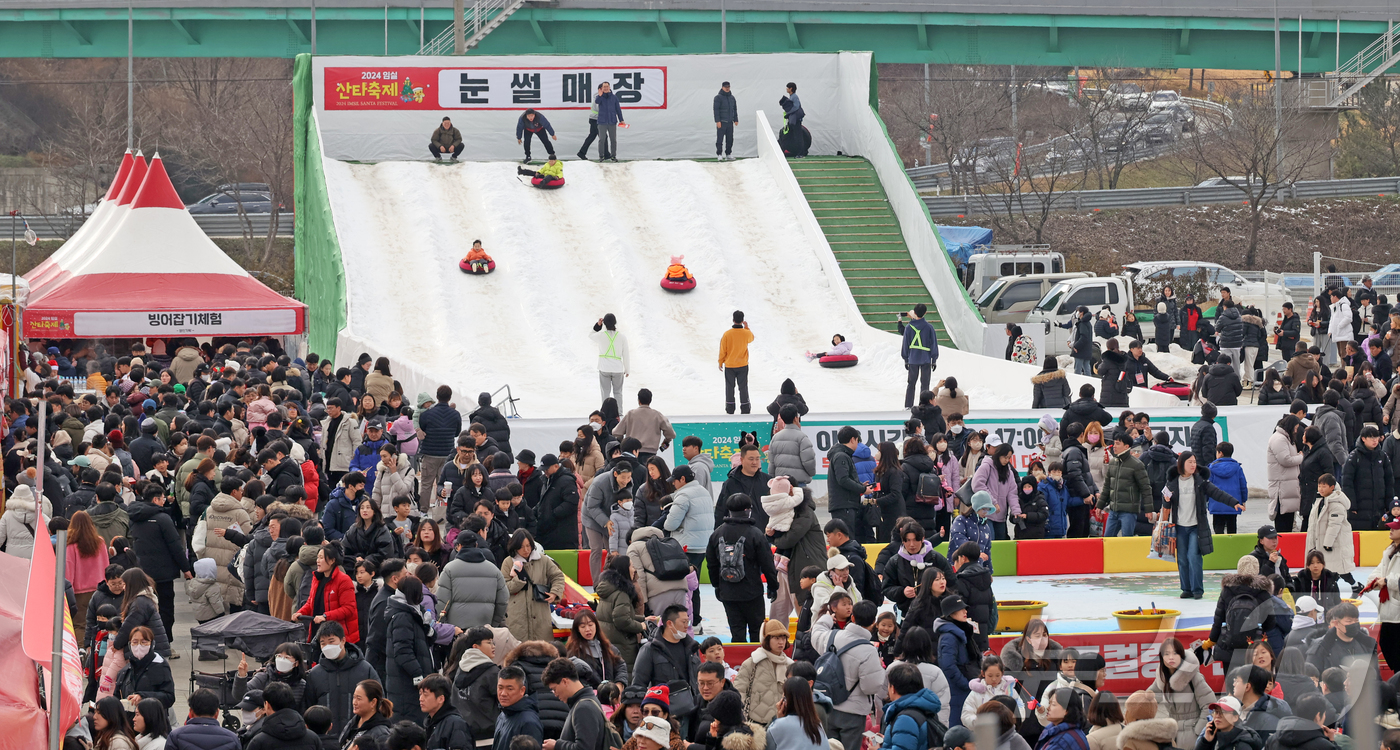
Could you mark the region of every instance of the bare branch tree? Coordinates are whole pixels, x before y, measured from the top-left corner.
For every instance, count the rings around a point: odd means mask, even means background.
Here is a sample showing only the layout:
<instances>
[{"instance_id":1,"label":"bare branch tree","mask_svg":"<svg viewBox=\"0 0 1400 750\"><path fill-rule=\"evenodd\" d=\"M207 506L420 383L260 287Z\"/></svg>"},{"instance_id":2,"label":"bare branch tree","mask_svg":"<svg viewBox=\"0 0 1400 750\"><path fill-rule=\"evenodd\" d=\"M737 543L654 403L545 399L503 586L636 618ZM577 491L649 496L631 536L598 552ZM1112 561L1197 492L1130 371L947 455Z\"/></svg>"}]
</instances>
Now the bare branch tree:
<instances>
[{"instance_id":1,"label":"bare branch tree","mask_svg":"<svg viewBox=\"0 0 1400 750\"><path fill-rule=\"evenodd\" d=\"M948 164L950 168L949 178L954 192L965 192L977 184L975 169L951 169L957 163L975 161L979 143L993 138L1010 136L1010 103L1000 70L984 66L962 66L940 65L928 85L928 97L926 106L922 65L899 66L899 74L887 82L882 80L881 93L882 115L893 131L903 136L898 142L906 149L917 148L921 154L923 139L931 139L934 162Z\"/></svg>"},{"instance_id":2,"label":"bare branch tree","mask_svg":"<svg viewBox=\"0 0 1400 750\"><path fill-rule=\"evenodd\" d=\"M1265 211L1278 197L1278 189L1298 180L1328 160L1332 152L1330 118L1306 110L1295 86L1284 88L1283 105L1277 113L1271 91L1260 92L1242 86L1227 97L1230 112L1203 112L1197 115L1202 132L1187 143L1188 156L1198 162L1206 172L1241 190L1249 207L1248 243L1245 252L1245 267L1254 267L1259 233Z\"/></svg>"}]
</instances>

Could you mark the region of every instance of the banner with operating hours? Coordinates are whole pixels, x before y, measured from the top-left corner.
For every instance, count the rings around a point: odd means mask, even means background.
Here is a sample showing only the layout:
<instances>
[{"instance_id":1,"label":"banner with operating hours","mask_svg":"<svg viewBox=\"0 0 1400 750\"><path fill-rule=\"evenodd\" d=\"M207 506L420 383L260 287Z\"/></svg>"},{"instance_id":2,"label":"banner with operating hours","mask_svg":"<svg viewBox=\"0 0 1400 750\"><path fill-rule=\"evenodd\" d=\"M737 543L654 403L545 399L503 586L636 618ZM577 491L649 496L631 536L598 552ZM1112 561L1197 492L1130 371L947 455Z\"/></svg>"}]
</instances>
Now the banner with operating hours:
<instances>
[{"instance_id":1,"label":"banner with operating hours","mask_svg":"<svg viewBox=\"0 0 1400 750\"><path fill-rule=\"evenodd\" d=\"M505 110L532 108L544 110L589 110L601 84L608 83L624 109L665 109L667 105L667 68L638 66L603 68L516 67L450 68L392 66L387 68L329 67L325 68L325 110L440 110L444 109Z\"/></svg>"}]
</instances>

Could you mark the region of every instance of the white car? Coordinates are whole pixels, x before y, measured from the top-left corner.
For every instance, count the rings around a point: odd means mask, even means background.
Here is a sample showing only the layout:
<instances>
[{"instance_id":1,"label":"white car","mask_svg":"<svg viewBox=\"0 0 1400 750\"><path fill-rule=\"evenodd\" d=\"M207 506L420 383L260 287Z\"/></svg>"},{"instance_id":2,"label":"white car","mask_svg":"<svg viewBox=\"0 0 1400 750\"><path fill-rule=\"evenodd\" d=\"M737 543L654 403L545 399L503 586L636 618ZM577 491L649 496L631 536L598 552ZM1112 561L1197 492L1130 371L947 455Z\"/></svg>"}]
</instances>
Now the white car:
<instances>
[{"instance_id":1,"label":"white car","mask_svg":"<svg viewBox=\"0 0 1400 750\"><path fill-rule=\"evenodd\" d=\"M1149 111L1154 112L1167 110L1181 102L1181 98L1178 92L1166 90L1152 92L1151 99L1149 106Z\"/></svg>"},{"instance_id":2,"label":"white car","mask_svg":"<svg viewBox=\"0 0 1400 750\"><path fill-rule=\"evenodd\" d=\"M1250 282L1232 270L1220 264L1194 261L1133 262L1122 267L1138 291L1135 310L1145 333L1149 332L1151 316L1155 310L1156 298L1144 298L1141 291L1145 283L1177 281L1174 285L1178 301L1184 299L1186 288L1203 283L1209 286L1208 298L1196 300L1202 309L1208 314L1220 300L1220 287L1230 287L1233 299L1238 302L1259 307L1270 325L1281 312L1283 303L1293 301L1286 287L1281 283Z\"/></svg>"}]
</instances>

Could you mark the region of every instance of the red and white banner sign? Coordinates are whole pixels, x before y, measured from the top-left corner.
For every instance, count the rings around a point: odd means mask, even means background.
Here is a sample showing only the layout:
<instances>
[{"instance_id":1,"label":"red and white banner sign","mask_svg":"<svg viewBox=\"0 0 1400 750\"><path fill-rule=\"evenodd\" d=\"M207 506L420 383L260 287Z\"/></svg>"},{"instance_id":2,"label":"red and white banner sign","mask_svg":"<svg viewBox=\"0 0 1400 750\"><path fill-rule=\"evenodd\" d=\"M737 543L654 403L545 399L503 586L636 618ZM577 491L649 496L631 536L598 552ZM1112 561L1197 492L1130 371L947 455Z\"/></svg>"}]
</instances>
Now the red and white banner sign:
<instances>
[{"instance_id":1,"label":"red and white banner sign","mask_svg":"<svg viewBox=\"0 0 1400 750\"><path fill-rule=\"evenodd\" d=\"M625 109L665 109L667 105L667 67L587 68L539 67L502 67L460 68L384 66L380 67L325 67L324 104L326 110L356 111L468 110L512 110L530 108L545 110L590 110L599 85L607 81Z\"/></svg>"}]
</instances>

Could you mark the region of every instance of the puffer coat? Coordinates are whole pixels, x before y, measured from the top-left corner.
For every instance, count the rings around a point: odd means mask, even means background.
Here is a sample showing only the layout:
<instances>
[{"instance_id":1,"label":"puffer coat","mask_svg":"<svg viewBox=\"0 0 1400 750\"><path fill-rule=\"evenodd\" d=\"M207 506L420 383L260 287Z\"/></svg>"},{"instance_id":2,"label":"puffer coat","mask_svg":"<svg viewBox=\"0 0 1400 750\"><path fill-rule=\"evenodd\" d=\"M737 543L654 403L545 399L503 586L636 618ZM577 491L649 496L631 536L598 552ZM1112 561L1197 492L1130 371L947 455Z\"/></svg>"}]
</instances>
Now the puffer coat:
<instances>
[{"instance_id":1,"label":"puffer coat","mask_svg":"<svg viewBox=\"0 0 1400 750\"><path fill-rule=\"evenodd\" d=\"M743 699L750 720L766 726L776 718L776 705L782 694L782 688L789 665L793 664L793 659L783 654L776 655L761 647L754 650L738 669L738 674L732 682Z\"/></svg>"},{"instance_id":2,"label":"puffer coat","mask_svg":"<svg viewBox=\"0 0 1400 750\"><path fill-rule=\"evenodd\" d=\"M1215 701L1215 695L1201 674L1199 661L1193 652L1189 650L1184 655L1180 667L1165 681L1160 669L1150 689L1158 700L1158 718L1170 718L1176 720L1178 726L1175 747L1182 748L1195 747L1195 741L1209 720L1209 705Z\"/></svg>"},{"instance_id":3,"label":"puffer coat","mask_svg":"<svg viewBox=\"0 0 1400 750\"><path fill-rule=\"evenodd\" d=\"M1354 568L1354 549L1352 529L1348 521L1348 512L1351 504L1349 499L1338 487L1328 496L1314 504L1308 522L1305 549L1322 551L1325 569L1340 575L1350 573Z\"/></svg>"},{"instance_id":4,"label":"puffer coat","mask_svg":"<svg viewBox=\"0 0 1400 750\"><path fill-rule=\"evenodd\" d=\"M627 553L633 569L636 573L635 589L638 597L644 602L655 596L670 591L687 590L687 583L684 578L673 580L662 580L653 575L654 567L651 557L646 548L646 541L651 538L664 538L664 532L653 526L641 526L634 529Z\"/></svg>"},{"instance_id":5,"label":"puffer coat","mask_svg":"<svg viewBox=\"0 0 1400 750\"><path fill-rule=\"evenodd\" d=\"M631 581L624 580L616 571L604 570L595 586L595 592L598 597L597 614L602 631L616 648L624 662L630 667L634 664L639 645L638 636L645 632L645 621L637 615L636 590Z\"/></svg>"},{"instance_id":6,"label":"puffer coat","mask_svg":"<svg viewBox=\"0 0 1400 750\"><path fill-rule=\"evenodd\" d=\"M1266 457L1269 503L1269 518L1275 518L1281 514L1295 513L1300 509L1301 495L1298 479L1303 458L1303 454L1296 450L1291 438L1282 427L1276 427L1267 442Z\"/></svg>"},{"instance_id":7,"label":"puffer coat","mask_svg":"<svg viewBox=\"0 0 1400 750\"><path fill-rule=\"evenodd\" d=\"M220 493L211 502L205 516L207 532L203 556L214 559L217 565L216 578L221 588L225 603L231 606L243 606L244 584L235 578L227 567L238 555L240 547L227 539L212 533L216 529L226 529L235 526L246 535L253 526L252 520L242 503L231 496Z\"/></svg>"},{"instance_id":8,"label":"puffer coat","mask_svg":"<svg viewBox=\"0 0 1400 750\"><path fill-rule=\"evenodd\" d=\"M6 501L4 514L0 518L0 549L11 555L27 559L31 558L39 525L34 494L28 485L19 485ZM46 497L43 501L43 513L46 518L52 518L51 502ZM43 529L44 537L47 538L47 529Z\"/></svg>"}]
</instances>

